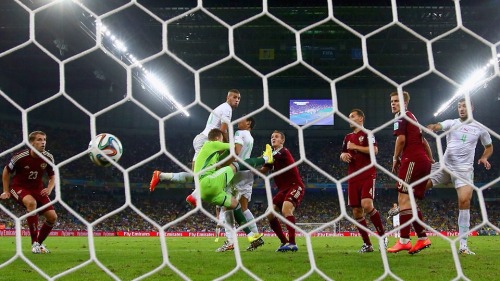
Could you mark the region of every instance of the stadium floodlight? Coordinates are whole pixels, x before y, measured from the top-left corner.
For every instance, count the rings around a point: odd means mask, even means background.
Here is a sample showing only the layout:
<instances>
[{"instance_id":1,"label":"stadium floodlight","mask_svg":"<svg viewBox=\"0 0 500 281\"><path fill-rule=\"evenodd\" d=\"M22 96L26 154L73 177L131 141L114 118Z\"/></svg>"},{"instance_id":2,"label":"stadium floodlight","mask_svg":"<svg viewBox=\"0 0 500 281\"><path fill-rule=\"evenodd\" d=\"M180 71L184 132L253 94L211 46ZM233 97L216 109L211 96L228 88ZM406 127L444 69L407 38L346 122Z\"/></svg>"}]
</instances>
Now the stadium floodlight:
<instances>
[{"instance_id":1,"label":"stadium floodlight","mask_svg":"<svg viewBox=\"0 0 500 281\"><path fill-rule=\"evenodd\" d=\"M468 92L471 92L481 86L484 78L486 78L489 69L494 63L499 61L500 53L495 60L493 57L485 66L473 72L467 80L463 83L455 94L447 101L440 106L438 110L434 113L434 117L438 116L449 108L459 97Z\"/></svg>"},{"instance_id":2,"label":"stadium floodlight","mask_svg":"<svg viewBox=\"0 0 500 281\"><path fill-rule=\"evenodd\" d=\"M170 92L164 83L154 74L150 72L145 72L145 76L150 85L154 90L156 92L161 96L166 98L172 102L176 108L180 110L187 116L189 116L189 114L184 107L175 100L170 93Z\"/></svg>"},{"instance_id":3,"label":"stadium floodlight","mask_svg":"<svg viewBox=\"0 0 500 281\"><path fill-rule=\"evenodd\" d=\"M119 40L104 24L101 24L101 33L106 37L110 39L114 48L120 52L125 54L125 58L132 64L137 64L138 68L141 70L150 86L149 88L153 91L159 96L168 99L175 107L183 112L186 116L190 116L189 114L183 106L177 102L163 82L155 75L147 71L142 64L137 62L139 61L132 53L128 52L128 49L123 41Z\"/></svg>"}]
</instances>

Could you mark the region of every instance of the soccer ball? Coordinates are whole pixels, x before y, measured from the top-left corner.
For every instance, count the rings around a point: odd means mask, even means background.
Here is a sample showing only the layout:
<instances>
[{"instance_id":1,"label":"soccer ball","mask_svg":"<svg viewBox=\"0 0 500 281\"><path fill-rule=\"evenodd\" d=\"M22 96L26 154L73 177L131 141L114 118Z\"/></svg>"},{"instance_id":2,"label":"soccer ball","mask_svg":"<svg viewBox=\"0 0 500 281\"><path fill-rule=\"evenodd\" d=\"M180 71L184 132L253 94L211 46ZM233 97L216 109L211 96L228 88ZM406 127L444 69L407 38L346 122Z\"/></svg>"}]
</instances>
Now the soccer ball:
<instances>
[{"instance_id":1,"label":"soccer ball","mask_svg":"<svg viewBox=\"0 0 500 281\"><path fill-rule=\"evenodd\" d=\"M115 136L111 134L107 133L102 133L97 135L94 139L90 141L89 146L90 151L89 156L92 162L96 165L106 167L112 164L102 155L104 154L116 162L121 158L123 151L122 145L119 139Z\"/></svg>"}]
</instances>

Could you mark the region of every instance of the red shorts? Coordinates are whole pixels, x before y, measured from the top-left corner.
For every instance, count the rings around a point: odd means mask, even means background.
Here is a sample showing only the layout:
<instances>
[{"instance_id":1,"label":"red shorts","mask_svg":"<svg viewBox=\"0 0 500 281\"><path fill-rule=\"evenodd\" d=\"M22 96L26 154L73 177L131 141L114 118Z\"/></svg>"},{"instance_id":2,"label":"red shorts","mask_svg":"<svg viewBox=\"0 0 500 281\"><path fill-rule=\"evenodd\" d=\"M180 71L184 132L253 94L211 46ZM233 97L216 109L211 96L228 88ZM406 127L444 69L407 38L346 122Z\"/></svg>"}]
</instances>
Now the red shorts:
<instances>
[{"instance_id":1,"label":"red shorts","mask_svg":"<svg viewBox=\"0 0 500 281\"><path fill-rule=\"evenodd\" d=\"M295 186L285 190L280 190L273 198L273 204L275 205L281 210L285 201L287 201L291 202L294 206L294 207L298 207L300 204L303 198L305 192L305 188L300 186Z\"/></svg>"},{"instance_id":2,"label":"red shorts","mask_svg":"<svg viewBox=\"0 0 500 281\"><path fill-rule=\"evenodd\" d=\"M11 197L13 198L19 203L23 206L24 206L23 199L25 196L30 195L36 200L37 204L37 208L49 204L51 201L49 197L40 195L41 191L41 189L24 189L26 188L12 186L11 189ZM55 210L54 209L53 205L49 205L38 212L38 214L43 214L47 211L51 210Z\"/></svg>"},{"instance_id":3,"label":"red shorts","mask_svg":"<svg viewBox=\"0 0 500 281\"><path fill-rule=\"evenodd\" d=\"M348 206L355 207L361 207L361 200L367 198L374 199L375 193L375 177L371 177L364 180L360 180L353 182L348 182Z\"/></svg>"},{"instance_id":4,"label":"red shorts","mask_svg":"<svg viewBox=\"0 0 500 281\"><path fill-rule=\"evenodd\" d=\"M430 175L431 169L431 163L429 159L423 158L415 160L403 159L401 165L398 172L398 176L400 179L408 184L410 184L421 179ZM413 186L414 196L418 199L424 199L427 181L423 180L418 184ZM408 188L400 182L398 182L397 185L398 192L408 194Z\"/></svg>"}]
</instances>

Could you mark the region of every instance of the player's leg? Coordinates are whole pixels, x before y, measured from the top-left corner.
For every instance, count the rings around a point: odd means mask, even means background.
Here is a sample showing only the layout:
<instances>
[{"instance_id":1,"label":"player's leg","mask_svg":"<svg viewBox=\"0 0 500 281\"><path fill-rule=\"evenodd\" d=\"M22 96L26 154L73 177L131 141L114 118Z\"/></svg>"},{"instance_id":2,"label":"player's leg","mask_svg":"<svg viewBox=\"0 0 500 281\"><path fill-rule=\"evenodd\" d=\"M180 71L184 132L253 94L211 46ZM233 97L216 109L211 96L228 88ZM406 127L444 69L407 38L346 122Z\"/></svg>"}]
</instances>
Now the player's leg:
<instances>
[{"instance_id":1,"label":"player's leg","mask_svg":"<svg viewBox=\"0 0 500 281\"><path fill-rule=\"evenodd\" d=\"M162 181L166 181L180 183L190 183L194 182L194 176L190 173L184 172L172 173L166 172L162 172L156 169L153 173L150 183L150 192L153 192L158 183Z\"/></svg>"},{"instance_id":2,"label":"player's leg","mask_svg":"<svg viewBox=\"0 0 500 281\"><path fill-rule=\"evenodd\" d=\"M411 255L419 252L424 249L431 247L431 241L427 236L425 226L423 225L424 221L424 218L420 208L417 205L417 214L418 220L413 221L412 225L417 235L418 239L411 249L408 251ZM411 180L411 184L419 180L424 178L430 174L431 170L431 163L429 159L424 161L416 161L413 170ZM425 196L427 181L425 180L413 186L413 192L416 199L423 200Z\"/></svg>"},{"instance_id":3,"label":"player's leg","mask_svg":"<svg viewBox=\"0 0 500 281\"><path fill-rule=\"evenodd\" d=\"M403 224L410 220L412 217L411 204L409 196L406 187L402 183L398 183L398 204L400 207L400 213L399 211L400 219L400 223ZM400 237L396 244L386 250L391 253L396 253L400 251L406 250L406 251L410 250L412 246L410 238L411 223L401 228L400 233ZM406 193L402 193L405 191L406 189Z\"/></svg>"},{"instance_id":4,"label":"player's leg","mask_svg":"<svg viewBox=\"0 0 500 281\"><path fill-rule=\"evenodd\" d=\"M281 244L279 248L275 251L279 251L281 247L287 244L288 240L283 232L281 224L279 220L273 213L269 213L267 216L268 221L271 228L275 233L280 240ZM284 199L285 193L277 193L273 198L273 207L274 211L279 212L280 212L280 208L278 207L282 206L282 199Z\"/></svg>"},{"instance_id":5,"label":"player's leg","mask_svg":"<svg viewBox=\"0 0 500 281\"><path fill-rule=\"evenodd\" d=\"M45 240L49 235L53 228L55 224L57 219L57 215L54 209L53 210L53 206L49 206L43 213L43 215L46 219L41 228L40 229L38 236L38 242L40 245L40 253L51 253L43 243Z\"/></svg>"},{"instance_id":6,"label":"player's leg","mask_svg":"<svg viewBox=\"0 0 500 281\"><path fill-rule=\"evenodd\" d=\"M13 197L21 204L25 207L27 212L32 212L37 208L37 204L36 199L32 196L28 190L20 188L12 188L11 193ZM28 227L30 233L32 248L32 253L38 254L40 251L38 240L38 224L39 218L38 214L34 214L27 217L27 221ZM19 194L24 194L24 196L20 197Z\"/></svg>"},{"instance_id":7,"label":"player's leg","mask_svg":"<svg viewBox=\"0 0 500 281\"><path fill-rule=\"evenodd\" d=\"M370 240L368 233L363 228L358 225L356 225L356 227L361 236L362 240L363 240L363 244L361 248L358 252L361 253L369 252L373 252L373 247ZM366 228L368 227L367 224L364 214L363 208L358 206L352 206L353 217L360 225L365 227ZM348 200L351 200L351 196L350 199Z\"/></svg>"},{"instance_id":8,"label":"player's leg","mask_svg":"<svg viewBox=\"0 0 500 281\"><path fill-rule=\"evenodd\" d=\"M282 215L293 225L286 224L286 226L288 233L288 239L289 243L281 247L280 247L279 251L283 252L292 251L294 252L298 250L298 248L296 245L296 235L295 233L296 231L294 227L296 222L294 214L295 206L293 202L286 200L283 202L283 206L281 210Z\"/></svg>"},{"instance_id":9,"label":"player's leg","mask_svg":"<svg viewBox=\"0 0 500 281\"><path fill-rule=\"evenodd\" d=\"M362 185L359 181L354 183L350 182L348 184L348 205L352 207L353 217L357 221L356 227L360 234L363 241L363 245L359 251L361 253L369 252L373 252L373 247L370 240L368 233L363 228L359 226L360 225L366 228L368 227L365 217L365 214L361 205L361 197Z\"/></svg>"},{"instance_id":10,"label":"player's leg","mask_svg":"<svg viewBox=\"0 0 500 281\"><path fill-rule=\"evenodd\" d=\"M469 254L473 255L476 254L468 249L467 240L468 233L470 229L470 202L472 198L473 193L473 189L471 185L467 185L457 188L459 213L458 220L459 235L463 237L460 240L460 244L459 253L464 254Z\"/></svg>"}]
</instances>

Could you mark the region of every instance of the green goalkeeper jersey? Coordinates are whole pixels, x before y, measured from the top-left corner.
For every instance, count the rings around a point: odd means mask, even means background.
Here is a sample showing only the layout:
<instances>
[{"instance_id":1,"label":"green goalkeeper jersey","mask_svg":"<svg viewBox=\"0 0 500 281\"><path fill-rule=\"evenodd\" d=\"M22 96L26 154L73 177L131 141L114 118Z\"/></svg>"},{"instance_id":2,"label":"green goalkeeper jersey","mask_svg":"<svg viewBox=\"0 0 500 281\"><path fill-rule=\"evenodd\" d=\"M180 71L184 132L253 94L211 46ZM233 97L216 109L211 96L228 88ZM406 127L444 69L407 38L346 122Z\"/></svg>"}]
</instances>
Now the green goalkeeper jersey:
<instances>
[{"instance_id":1,"label":"green goalkeeper jersey","mask_svg":"<svg viewBox=\"0 0 500 281\"><path fill-rule=\"evenodd\" d=\"M215 165L219 160L220 155L219 152L222 151L229 150L230 146L230 143L225 143L218 141L208 141L204 143L204 144L195 160L195 164L194 171L195 173L207 167L212 167L212 168L204 172L200 178L211 174L215 172Z\"/></svg>"}]
</instances>

